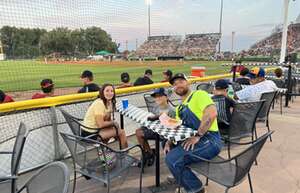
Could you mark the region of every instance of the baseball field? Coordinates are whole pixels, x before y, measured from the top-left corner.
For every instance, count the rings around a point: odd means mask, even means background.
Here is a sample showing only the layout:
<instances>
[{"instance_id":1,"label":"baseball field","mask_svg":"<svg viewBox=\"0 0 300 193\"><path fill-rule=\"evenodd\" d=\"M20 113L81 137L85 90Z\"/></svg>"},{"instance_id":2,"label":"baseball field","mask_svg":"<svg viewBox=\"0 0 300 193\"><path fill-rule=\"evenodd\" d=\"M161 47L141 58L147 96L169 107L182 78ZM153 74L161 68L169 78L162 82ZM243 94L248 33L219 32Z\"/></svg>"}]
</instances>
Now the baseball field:
<instances>
[{"instance_id":1,"label":"baseball field","mask_svg":"<svg viewBox=\"0 0 300 193\"><path fill-rule=\"evenodd\" d=\"M115 61L111 62L103 61L94 61L60 62L47 62L35 60L9 60L0 62L0 89L8 92L21 91L38 90L40 81L45 78L49 78L53 79L56 88L62 88L79 87L81 86L81 82L79 78L82 71L86 70L90 70L94 73L95 81L96 83L101 84L109 82L117 85L120 81L120 74L123 72L127 72L130 74L132 82L144 73L145 69L149 68L153 70L153 80L158 81L162 80L162 73L164 70L169 69L173 71L173 73L179 72L183 72L189 75L191 71L191 66L206 66L206 75L218 74L228 72L228 68L222 67L221 64L225 62L195 61L153 61L149 62L145 61Z\"/></svg>"}]
</instances>

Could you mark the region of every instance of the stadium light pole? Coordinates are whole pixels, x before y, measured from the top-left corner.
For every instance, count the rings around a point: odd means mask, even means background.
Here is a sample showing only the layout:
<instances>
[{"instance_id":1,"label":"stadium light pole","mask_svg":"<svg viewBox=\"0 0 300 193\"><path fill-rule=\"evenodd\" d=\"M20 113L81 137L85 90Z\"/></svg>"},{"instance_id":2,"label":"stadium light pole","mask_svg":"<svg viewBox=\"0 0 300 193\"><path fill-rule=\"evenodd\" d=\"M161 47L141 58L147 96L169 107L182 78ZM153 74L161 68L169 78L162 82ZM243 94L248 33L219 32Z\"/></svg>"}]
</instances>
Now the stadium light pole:
<instances>
[{"instance_id":1,"label":"stadium light pole","mask_svg":"<svg viewBox=\"0 0 300 193\"><path fill-rule=\"evenodd\" d=\"M150 16L151 12L150 14L151 9L150 9L152 2L152 0L146 0L146 4L148 7L148 37L152 36L151 35L151 23Z\"/></svg>"},{"instance_id":2,"label":"stadium light pole","mask_svg":"<svg viewBox=\"0 0 300 193\"><path fill-rule=\"evenodd\" d=\"M222 31L222 27L223 13L223 0L221 0L221 6L220 13L220 17L219 30L220 38L218 46L218 52L221 53L221 45Z\"/></svg>"},{"instance_id":3,"label":"stadium light pole","mask_svg":"<svg viewBox=\"0 0 300 193\"><path fill-rule=\"evenodd\" d=\"M283 26L282 35L281 50L280 59L280 63L283 63L285 60L286 52L287 40L288 24L288 12L289 4L290 0L284 0L284 11L283 15L284 19Z\"/></svg>"}]
</instances>

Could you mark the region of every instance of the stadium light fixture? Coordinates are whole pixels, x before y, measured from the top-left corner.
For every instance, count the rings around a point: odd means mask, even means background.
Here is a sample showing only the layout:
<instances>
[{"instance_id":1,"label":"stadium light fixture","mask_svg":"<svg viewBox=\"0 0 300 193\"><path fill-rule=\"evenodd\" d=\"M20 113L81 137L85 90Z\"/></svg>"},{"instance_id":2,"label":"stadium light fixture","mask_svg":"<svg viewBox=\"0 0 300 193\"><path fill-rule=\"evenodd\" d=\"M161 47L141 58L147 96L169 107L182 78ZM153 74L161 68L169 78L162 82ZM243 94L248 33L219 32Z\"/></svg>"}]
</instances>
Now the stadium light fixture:
<instances>
[{"instance_id":1,"label":"stadium light fixture","mask_svg":"<svg viewBox=\"0 0 300 193\"><path fill-rule=\"evenodd\" d=\"M146 4L148 7L148 37L150 37L151 33L151 25L150 14L150 10L151 12L150 8L152 4L152 0L146 0Z\"/></svg>"},{"instance_id":2,"label":"stadium light fixture","mask_svg":"<svg viewBox=\"0 0 300 193\"><path fill-rule=\"evenodd\" d=\"M283 18L284 18L282 34L281 50L280 59L280 63L283 63L285 60L286 52L287 40L288 24L288 11L290 0L284 0L284 7Z\"/></svg>"}]
</instances>

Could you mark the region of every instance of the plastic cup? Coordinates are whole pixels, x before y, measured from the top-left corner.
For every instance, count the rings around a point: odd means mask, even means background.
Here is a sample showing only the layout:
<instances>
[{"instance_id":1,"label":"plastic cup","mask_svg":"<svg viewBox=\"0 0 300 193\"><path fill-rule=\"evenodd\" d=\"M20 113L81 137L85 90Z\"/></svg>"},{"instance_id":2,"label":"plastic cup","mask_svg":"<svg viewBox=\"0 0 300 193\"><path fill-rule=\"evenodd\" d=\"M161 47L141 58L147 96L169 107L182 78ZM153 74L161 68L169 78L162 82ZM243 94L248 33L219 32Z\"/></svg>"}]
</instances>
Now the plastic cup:
<instances>
[{"instance_id":1,"label":"plastic cup","mask_svg":"<svg viewBox=\"0 0 300 193\"><path fill-rule=\"evenodd\" d=\"M123 109L127 109L129 105L129 103L128 99L122 99L122 101Z\"/></svg>"}]
</instances>

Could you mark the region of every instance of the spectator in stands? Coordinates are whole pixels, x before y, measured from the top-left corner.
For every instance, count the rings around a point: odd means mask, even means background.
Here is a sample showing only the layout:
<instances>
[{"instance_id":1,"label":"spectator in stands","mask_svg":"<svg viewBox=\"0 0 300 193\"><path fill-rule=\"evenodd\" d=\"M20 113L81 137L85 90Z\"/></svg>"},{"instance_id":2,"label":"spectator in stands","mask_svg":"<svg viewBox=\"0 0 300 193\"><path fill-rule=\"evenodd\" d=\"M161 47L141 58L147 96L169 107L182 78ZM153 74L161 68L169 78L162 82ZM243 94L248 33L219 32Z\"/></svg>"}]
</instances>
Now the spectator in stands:
<instances>
[{"instance_id":1,"label":"spectator in stands","mask_svg":"<svg viewBox=\"0 0 300 193\"><path fill-rule=\"evenodd\" d=\"M202 162L191 155L195 155L207 159L211 159L218 155L221 150L222 146L221 138L218 130L217 119L217 110L211 98L207 92L199 90L194 92L190 89L189 84L184 74L178 73L170 80L170 84L173 85L175 91L182 99L183 103L176 108L176 118L182 121L184 125L197 131L197 135L189 138L183 142L178 144L171 149L172 142L168 141L165 146L164 150L166 154L166 163L173 176L174 176L178 184L184 187L187 192L204 193L205 191L202 183L191 170L188 166L193 163Z\"/></svg>"},{"instance_id":2,"label":"spectator in stands","mask_svg":"<svg viewBox=\"0 0 300 193\"><path fill-rule=\"evenodd\" d=\"M10 96L6 94L1 90L0 91L0 104L5 103L14 102L13 98Z\"/></svg>"},{"instance_id":3,"label":"spectator in stands","mask_svg":"<svg viewBox=\"0 0 300 193\"><path fill-rule=\"evenodd\" d=\"M100 90L99 86L97 84L93 83L93 73L91 71L87 70L84 70L82 74L80 78L81 78L82 81L84 86L77 92L79 93L96 92Z\"/></svg>"},{"instance_id":4,"label":"spectator in stands","mask_svg":"<svg viewBox=\"0 0 300 193\"><path fill-rule=\"evenodd\" d=\"M50 79L45 79L43 80L42 80L40 84L41 86L42 93L35 93L32 97L32 99L36 99L49 97L53 97L54 95L54 84L52 80Z\"/></svg>"},{"instance_id":5,"label":"spectator in stands","mask_svg":"<svg viewBox=\"0 0 300 193\"><path fill-rule=\"evenodd\" d=\"M155 155L153 151L150 147L148 141L149 140L155 140L156 138L156 134L151 130L145 127L141 127L136 130L136 136L139 143L143 148L145 152L144 159L144 166L152 166L154 162L155 158ZM148 120L153 120L151 121L157 120L162 113L166 113L169 117L174 118L175 118L175 110L173 106L168 103L168 99L167 94L164 88L159 88L154 91L151 95L155 100L155 104L156 103L158 107L156 112L155 112L153 117L148 117ZM165 141L164 140L163 143L163 147L165 143Z\"/></svg>"},{"instance_id":6,"label":"spectator in stands","mask_svg":"<svg viewBox=\"0 0 300 193\"><path fill-rule=\"evenodd\" d=\"M153 74L151 69L147 69L145 72L143 77L139 77L134 83L134 86L139 86L144 85L153 84L153 83L152 79L151 81L152 75Z\"/></svg>"},{"instance_id":7,"label":"spectator in stands","mask_svg":"<svg viewBox=\"0 0 300 193\"><path fill-rule=\"evenodd\" d=\"M218 113L218 126L221 134L224 135L228 134L229 124L231 120L232 107L233 108L235 104L235 101L232 99L228 97L227 93L228 85L228 81L224 80L226 79L221 79L215 82L215 88L213 92L214 96L212 98L216 105Z\"/></svg>"},{"instance_id":8,"label":"spectator in stands","mask_svg":"<svg viewBox=\"0 0 300 193\"><path fill-rule=\"evenodd\" d=\"M126 72L125 72L121 74L121 84L117 87L120 88L124 88L133 86L131 82L130 84L130 77L128 73Z\"/></svg>"},{"instance_id":9,"label":"spectator in stands","mask_svg":"<svg viewBox=\"0 0 300 193\"><path fill-rule=\"evenodd\" d=\"M274 70L275 78L276 79L273 79L274 82L278 88L284 88L286 87L286 83L283 76L283 70L281 68L277 68Z\"/></svg>"},{"instance_id":10,"label":"spectator in stands","mask_svg":"<svg viewBox=\"0 0 300 193\"><path fill-rule=\"evenodd\" d=\"M164 79L160 82L169 82L171 80L172 76L172 74L173 74L171 70L167 69L169 70L164 71L163 73L163 77Z\"/></svg>"},{"instance_id":11,"label":"spectator in stands","mask_svg":"<svg viewBox=\"0 0 300 193\"><path fill-rule=\"evenodd\" d=\"M240 77L235 81L241 85L250 85L250 79L246 76L249 72L249 69L248 68L244 68L244 69L240 71Z\"/></svg>"},{"instance_id":12,"label":"spectator in stands","mask_svg":"<svg viewBox=\"0 0 300 193\"><path fill-rule=\"evenodd\" d=\"M256 101L260 100L262 93L275 91L279 89L278 88L275 83L271 80L266 80L265 77L265 70L262 68L256 67L252 69L251 70L247 76L251 79L250 80L251 85L235 93L235 99L239 100L252 101Z\"/></svg>"},{"instance_id":13,"label":"spectator in stands","mask_svg":"<svg viewBox=\"0 0 300 193\"><path fill-rule=\"evenodd\" d=\"M118 123L114 119L114 113L116 102L116 97L115 90L112 84L106 84L102 86L99 92L99 98L94 101L89 107L85 115L83 123L86 126L90 128L88 129L82 126L82 136L85 137L89 136L93 134L99 134L92 137L94 140L98 139L98 135L106 143L112 138L118 138L120 141L121 147L124 148L128 147L126 133L125 135L125 130L120 128ZM119 132L116 132L116 128L117 130Z\"/></svg>"}]
</instances>

